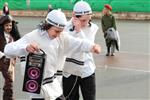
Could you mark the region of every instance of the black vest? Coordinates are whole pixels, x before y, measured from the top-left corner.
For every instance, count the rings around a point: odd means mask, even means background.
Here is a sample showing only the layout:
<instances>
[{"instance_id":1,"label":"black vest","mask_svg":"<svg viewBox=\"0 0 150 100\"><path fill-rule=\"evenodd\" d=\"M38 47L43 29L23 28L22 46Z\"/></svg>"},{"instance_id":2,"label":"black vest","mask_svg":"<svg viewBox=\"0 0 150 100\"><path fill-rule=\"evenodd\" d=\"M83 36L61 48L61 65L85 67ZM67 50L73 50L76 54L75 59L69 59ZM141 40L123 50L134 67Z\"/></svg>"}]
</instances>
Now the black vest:
<instances>
[{"instance_id":1,"label":"black vest","mask_svg":"<svg viewBox=\"0 0 150 100\"><path fill-rule=\"evenodd\" d=\"M6 39L5 38L4 33L0 33L0 51L4 52L4 48L7 43Z\"/></svg>"}]
</instances>

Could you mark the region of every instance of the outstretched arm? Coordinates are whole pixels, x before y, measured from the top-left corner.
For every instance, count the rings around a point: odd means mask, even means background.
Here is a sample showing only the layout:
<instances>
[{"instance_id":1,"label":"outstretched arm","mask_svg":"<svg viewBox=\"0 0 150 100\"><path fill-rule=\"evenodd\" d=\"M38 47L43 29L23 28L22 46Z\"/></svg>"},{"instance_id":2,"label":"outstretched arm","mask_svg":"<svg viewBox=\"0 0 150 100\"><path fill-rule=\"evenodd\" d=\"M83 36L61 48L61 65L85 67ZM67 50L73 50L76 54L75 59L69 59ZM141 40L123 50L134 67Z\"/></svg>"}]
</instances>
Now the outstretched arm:
<instances>
[{"instance_id":1,"label":"outstretched arm","mask_svg":"<svg viewBox=\"0 0 150 100\"><path fill-rule=\"evenodd\" d=\"M63 40L65 40L65 44L64 42L66 50L65 51L66 53L70 52L68 53L82 52L80 51L84 52L87 52L100 53L101 50L100 45L94 43L85 39L83 39L75 38L69 35L65 36L68 37Z\"/></svg>"},{"instance_id":2,"label":"outstretched arm","mask_svg":"<svg viewBox=\"0 0 150 100\"><path fill-rule=\"evenodd\" d=\"M91 49L91 52L94 53L99 54L101 52L101 48L100 45L96 44L95 43Z\"/></svg>"},{"instance_id":3,"label":"outstretched arm","mask_svg":"<svg viewBox=\"0 0 150 100\"><path fill-rule=\"evenodd\" d=\"M14 57L22 55L26 55L30 52L34 53L35 52L39 50L39 47L37 43L29 41L27 36L24 36L24 37L14 42L9 43L5 46L4 53L7 57Z\"/></svg>"}]
</instances>

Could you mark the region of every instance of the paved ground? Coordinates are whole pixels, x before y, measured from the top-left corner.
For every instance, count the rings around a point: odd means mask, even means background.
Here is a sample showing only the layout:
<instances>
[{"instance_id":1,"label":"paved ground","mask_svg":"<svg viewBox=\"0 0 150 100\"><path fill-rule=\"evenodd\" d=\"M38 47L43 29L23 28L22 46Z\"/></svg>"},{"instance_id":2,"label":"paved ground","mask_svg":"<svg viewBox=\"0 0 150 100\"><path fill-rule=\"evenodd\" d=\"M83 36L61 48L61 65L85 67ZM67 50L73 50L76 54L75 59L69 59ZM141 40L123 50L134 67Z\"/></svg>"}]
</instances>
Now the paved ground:
<instances>
[{"instance_id":1,"label":"paved ground","mask_svg":"<svg viewBox=\"0 0 150 100\"><path fill-rule=\"evenodd\" d=\"M94 55L96 66L97 64L96 74L97 92L97 96L96 100L150 100L150 94L149 90L150 90L149 84L150 80L150 57L149 59L150 53L149 41L150 39L150 22L146 21L142 21L122 20L117 20L118 32L119 30L121 41L121 51L116 53L116 56L112 57L105 57L106 49L102 33L100 24L100 20L92 20L95 22L100 26L100 29L98 33L96 38L96 42L101 44L102 48L102 53L98 55ZM39 22L43 20L43 18L39 18L35 17L36 18L26 17L17 17L16 19L18 20L19 24L19 28L22 35L29 32L37 26ZM21 91L22 87L22 81L23 77L21 76L20 71L19 63L17 63L16 70L16 77L14 85L14 90L16 99L19 100L30 100L26 94L27 93L25 93ZM1 75L0 76L0 88L2 88L3 84L3 79ZM2 89L0 89L0 100L1 100L2 94Z\"/></svg>"}]
</instances>

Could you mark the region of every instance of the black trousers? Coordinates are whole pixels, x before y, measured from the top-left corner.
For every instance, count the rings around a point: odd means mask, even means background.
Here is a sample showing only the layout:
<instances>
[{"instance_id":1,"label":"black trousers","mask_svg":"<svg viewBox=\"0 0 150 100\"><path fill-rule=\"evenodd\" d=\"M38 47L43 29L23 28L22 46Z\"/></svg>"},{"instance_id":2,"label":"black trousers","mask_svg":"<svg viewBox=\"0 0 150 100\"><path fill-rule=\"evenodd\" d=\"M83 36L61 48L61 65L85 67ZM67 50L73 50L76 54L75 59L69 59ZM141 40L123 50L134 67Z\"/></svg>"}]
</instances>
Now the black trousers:
<instances>
[{"instance_id":1,"label":"black trousers","mask_svg":"<svg viewBox=\"0 0 150 100\"><path fill-rule=\"evenodd\" d=\"M62 95L55 100L66 100L64 96L65 95Z\"/></svg>"},{"instance_id":2,"label":"black trousers","mask_svg":"<svg viewBox=\"0 0 150 100\"><path fill-rule=\"evenodd\" d=\"M63 93L66 98L66 100L79 100L79 87L81 88L81 92L84 100L95 100L96 94L96 88L95 77L95 73L90 76L85 78L82 78L78 76L72 75L69 77L68 78L64 77L63 78Z\"/></svg>"},{"instance_id":3,"label":"black trousers","mask_svg":"<svg viewBox=\"0 0 150 100\"><path fill-rule=\"evenodd\" d=\"M107 48L107 53L109 54L110 53L114 53L115 52L116 42L117 41L113 40L105 39L106 44Z\"/></svg>"}]
</instances>

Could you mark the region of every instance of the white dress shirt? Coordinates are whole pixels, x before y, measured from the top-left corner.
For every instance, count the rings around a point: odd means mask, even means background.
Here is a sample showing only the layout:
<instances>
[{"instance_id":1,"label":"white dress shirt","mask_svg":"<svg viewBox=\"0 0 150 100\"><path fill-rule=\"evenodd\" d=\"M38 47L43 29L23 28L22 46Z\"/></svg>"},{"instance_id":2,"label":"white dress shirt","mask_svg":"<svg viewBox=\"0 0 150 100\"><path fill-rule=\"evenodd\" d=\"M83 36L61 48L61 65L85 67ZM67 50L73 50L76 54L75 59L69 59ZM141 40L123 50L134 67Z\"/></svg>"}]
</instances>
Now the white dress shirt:
<instances>
[{"instance_id":1,"label":"white dress shirt","mask_svg":"<svg viewBox=\"0 0 150 100\"><path fill-rule=\"evenodd\" d=\"M64 73L63 73L65 77L69 77L72 74L77 76L81 76L82 78L87 77L91 75L95 72L95 67L96 69L92 53L88 52L84 52L80 51L82 52L73 52L68 56L67 57L67 61L65 63L64 69ZM93 43L94 43L95 37L96 34L98 30L98 26L96 24L92 23L91 22L91 26L88 26L81 29L81 32L77 33L74 29L74 31L70 31L70 28L74 27L73 26L71 21L70 20L65 28L65 32L66 31L71 35L76 38L79 38L86 39L92 42Z\"/></svg>"}]
</instances>

